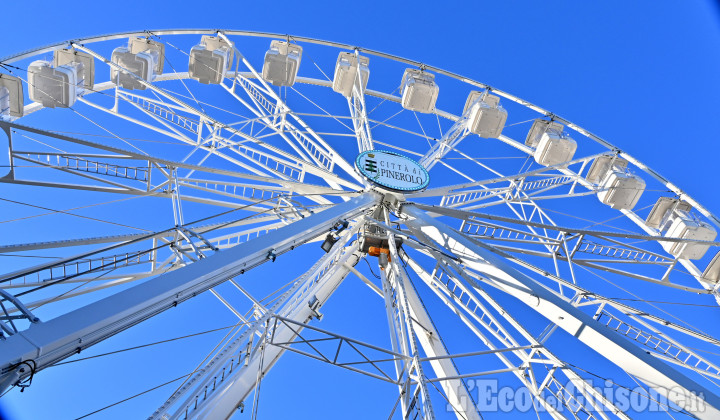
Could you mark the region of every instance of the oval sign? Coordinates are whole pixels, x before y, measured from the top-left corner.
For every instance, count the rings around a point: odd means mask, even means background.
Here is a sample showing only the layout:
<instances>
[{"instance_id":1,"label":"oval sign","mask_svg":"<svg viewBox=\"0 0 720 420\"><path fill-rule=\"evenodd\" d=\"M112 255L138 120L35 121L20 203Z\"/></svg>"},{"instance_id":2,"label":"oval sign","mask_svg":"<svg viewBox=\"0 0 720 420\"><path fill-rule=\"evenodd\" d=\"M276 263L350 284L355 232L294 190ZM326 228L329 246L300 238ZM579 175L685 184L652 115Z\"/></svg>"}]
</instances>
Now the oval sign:
<instances>
[{"instance_id":1,"label":"oval sign","mask_svg":"<svg viewBox=\"0 0 720 420\"><path fill-rule=\"evenodd\" d=\"M360 173L374 183L383 187L395 190L404 191L416 191L424 189L429 185L429 175L426 169L414 160L394 152L378 150L364 151L357 156L355 164Z\"/></svg>"}]
</instances>

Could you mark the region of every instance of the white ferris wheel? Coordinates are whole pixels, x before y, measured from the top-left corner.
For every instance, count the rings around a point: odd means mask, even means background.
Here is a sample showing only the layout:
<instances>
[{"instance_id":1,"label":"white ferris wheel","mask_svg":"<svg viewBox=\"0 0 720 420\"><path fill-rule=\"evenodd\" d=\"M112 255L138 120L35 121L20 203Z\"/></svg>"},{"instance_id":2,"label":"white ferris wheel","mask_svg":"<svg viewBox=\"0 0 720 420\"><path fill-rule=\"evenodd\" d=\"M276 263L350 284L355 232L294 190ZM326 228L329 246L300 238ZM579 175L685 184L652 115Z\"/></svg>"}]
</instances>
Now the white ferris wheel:
<instances>
[{"instance_id":1,"label":"white ferris wheel","mask_svg":"<svg viewBox=\"0 0 720 420\"><path fill-rule=\"evenodd\" d=\"M171 354L189 360L192 367L155 394L155 411L132 414L156 419L227 418L241 412L262 418L263 406L284 401L261 384L288 371L280 356L312 361L313 372L344 372L330 381L356 376L383 390L376 403L389 418L494 418L477 379L492 379L526 393L508 412L530 418L630 418L642 414L615 397L631 383L630 400L659 407L659 415L715 419L720 417L720 362L712 351L720 344L697 319L696 306L719 303L720 243L714 241L720 220L673 183L611 143L549 111L496 88L427 64L353 46L303 37L230 30L167 30L115 34L65 42L17 54L0 61L2 239L0 245L0 391L6 395L35 387L49 371L81 358L107 341L121 347L125 336L170 314L186 317L188 335L204 325L220 334L214 346L199 354ZM164 348L136 362L145 367L134 375L153 377L151 363L171 356ZM323 395L301 390L310 408L324 404ZM145 328L146 338L164 337L161 330ZM344 309L355 312L335 324ZM667 300L683 303L668 311Z\"/></svg>"}]
</instances>

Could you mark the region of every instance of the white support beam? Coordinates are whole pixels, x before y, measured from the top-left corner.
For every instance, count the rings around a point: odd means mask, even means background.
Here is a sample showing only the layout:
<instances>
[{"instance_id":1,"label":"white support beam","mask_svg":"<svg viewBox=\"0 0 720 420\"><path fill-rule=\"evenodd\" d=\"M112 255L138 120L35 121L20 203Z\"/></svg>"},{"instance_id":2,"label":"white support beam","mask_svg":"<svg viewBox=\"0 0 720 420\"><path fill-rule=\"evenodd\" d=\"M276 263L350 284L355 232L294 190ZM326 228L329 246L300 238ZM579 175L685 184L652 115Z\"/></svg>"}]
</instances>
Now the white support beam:
<instances>
[{"instance_id":1,"label":"white support beam","mask_svg":"<svg viewBox=\"0 0 720 420\"><path fill-rule=\"evenodd\" d=\"M407 360L395 359L394 364L397 379L399 396L401 409L404 418L408 416L408 409L411 393L407 391L404 376L407 374L409 380L409 372L411 368L412 357L408 348L408 332L405 324L402 318L402 310L397 298L397 294L388 275L382 266L380 274L386 313L391 341L392 351L407 357Z\"/></svg>"},{"instance_id":2,"label":"white support beam","mask_svg":"<svg viewBox=\"0 0 720 420\"><path fill-rule=\"evenodd\" d=\"M544 174L557 176L557 170L569 178L567 179L582 180L580 176L573 172L565 169L568 166L576 164L583 164L596 158L604 153L600 153L575 159L571 161L556 165L536 169L522 173L505 176L498 173L496 178L484 179L460 184L438 187L415 193L412 197L441 197L446 195L461 194L483 191L484 189L467 190L476 187L481 187L504 182L512 182L527 179L534 176L540 176ZM532 156L532 149L522 150Z\"/></svg>"},{"instance_id":3,"label":"white support beam","mask_svg":"<svg viewBox=\"0 0 720 420\"><path fill-rule=\"evenodd\" d=\"M249 355L245 366L239 367L225 376L223 380L213 387L212 392L205 393L203 384L195 388L198 393L190 393L176 411L168 417L159 412L155 413L153 418L177 420L188 418L197 419L228 419L255 387L256 383L264 377L285 352L285 348L264 342L257 345L255 351ZM317 309L325 303L349 273L346 264L352 266L359 261L360 255L355 244L344 249L331 259L333 264L322 270L319 277L310 276L312 286L302 291L298 299L289 300L287 305L276 311L284 317L300 323L307 323L315 316ZM303 328L299 326L292 328L286 323L275 323L275 328L271 329L269 324L265 332L272 335L272 340L278 342L292 342ZM269 312L260 320L273 318L274 312ZM205 380L212 379L212 375L205 375Z\"/></svg>"},{"instance_id":4,"label":"white support beam","mask_svg":"<svg viewBox=\"0 0 720 420\"><path fill-rule=\"evenodd\" d=\"M34 360L39 370L70 356L80 350L95 344L186 300L268 260L270 250L276 255L302 244L329 230L340 221L357 217L378 203L380 195L370 191L322 212L302 219L252 240L141 284L18 333L3 342L3 350L0 356L0 383L7 387L18 380L4 381L17 371L16 365L22 361Z\"/></svg>"},{"instance_id":5,"label":"white support beam","mask_svg":"<svg viewBox=\"0 0 720 420\"><path fill-rule=\"evenodd\" d=\"M200 110L194 108L167 91L156 86L106 58L82 45L71 43L73 47L89 54L116 70L127 74L134 78L146 88L167 99L183 110L198 117L198 128L201 122L223 129L248 141L255 143L264 148L286 157L302 169L301 179L305 172L313 171L335 188L339 188L339 184L331 180L335 177L332 171L332 166L337 163L352 177L359 181L359 176L354 170L353 166L348 163L323 140L312 131L306 124L296 117L298 121L304 130L314 135L314 141L305 138L301 139L296 139L304 148L317 142L323 146L324 150L316 146L313 150L317 153L311 153L311 157L321 166L317 168L313 163L305 159L298 161L281 150L218 121ZM196 141L181 136L176 138L218 155L244 167L247 166L236 160L220 154L214 149L198 145ZM251 155L263 153L243 144L242 148L249 150ZM267 170L267 166L262 165L256 160L249 158L251 162L262 167ZM278 101L287 109L283 112L292 113L282 101ZM320 164L325 160L330 161L330 166ZM120 116L122 115L112 110L102 109ZM285 175L279 174L275 171L270 171L284 179ZM318 154L323 155L328 153L328 157L318 158ZM149 99L134 95L142 100L146 101ZM275 161L280 162L282 158L275 158ZM132 94L126 92L122 93L127 96ZM291 133L300 132L295 129ZM247 158L248 154L240 154Z\"/></svg>"},{"instance_id":6,"label":"white support beam","mask_svg":"<svg viewBox=\"0 0 720 420\"><path fill-rule=\"evenodd\" d=\"M686 408L700 419L715 419L720 417L720 397L666 364L638 348L630 342L599 325L588 315L573 306L564 298L543 287L526 275L517 270L502 259L470 239L431 217L411 204L404 204L401 209L401 214L407 218L406 223L414 229L418 230L459 257L467 267L481 273L496 287L515 297L539 313L618 366L647 384L670 401Z\"/></svg>"},{"instance_id":7,"label":"white support beam","mask_svg":"<svg viewBox=\"0 0 720 420\"><path fill-rule=\"evenodd\" d=\"M95 237L79 238L23 244L10 244L0 246L0 253L8 253L42 249L53 249L86 245L90 245L108 243L118 243L128 241L133 241L141 238L146 239L156 239L167 235L170 230L165 230L154 233L150 238L147 233L135 233L118 235ZM242 218L234 222L229 223L225 222L196 226L191 226L193 230L201 234L221 228L233 228L250 224L275 222L284 217L284 213L279 211L278 212L264 216L249 218ZM248 231L244 231L239 233L214 238L215 241L225 240ZM279 227L274 224L268 224L267 228L274 228ZM324 208L314 208L313 211L318 212L324 210ZM309 215L309 213L303 213L303 215ZM2 277L7 277L7 274ZM264 227L255 228L260 229Z\"/></svg>"},{"instance_id":8,"label":"white support beam","mask_svg":"<svg viewBox=\"0 0 720 420\"><path fill-rule=\"evenodd\" d=\"M235 91L235 86L240 86L258 106L254 109L242 101L256 116L261 117L267 125L283 137L294 147L299 145L315 163L332 171L336 164L357 181L362 182L361 178L354 169L353 165L349 163L306 123L299 117L258 73L252 65L227 37L222 31L217 35L233 46L235 52L243 63L251 72L258 84L254 83L248 78L236 72L235 76L239 82L235 84L230 88L222 84L236 99L240 100ZM277 118L283 122L279 125L273 124L269 117ZM297 143L293 144L284 133L289 133ZM287 118L292 118L300 128L295 127Z\"/></svg>"},{"instance_id":9,"label":"white support beam","mask_svg":"<svg viewBox=\"0 0 720 420\"><path fill-rule=\"evenodd\" d=\"M255 320L233 340L225 345L223 349L217 352L204 367L196 370L188 380L169 397L153 414L150 418L164 418L174 412L179 413L191 411L187 404L178 404L200 398L198 393L203 392L203 400L208 397L204 391L210 382L216 385L210 388L213 392L217 387L218 380L222 388L230 382L223 384L225 378L230 376L234 370L241 369L249 359L259 347L259 343L253 343L253 336L263 336L266 327L273 317L278 314L287 315L300 302L305 303L308 293L321 277L327 272L330 265L338 260L338 257L346 250L339 245L322 257L307 271L293 282L292 286L276 299L274 304L270 307L264 307L238 284L234 280L230 280L247 298L253 302L253 309ZM353 234L345 235L345 243L351 238Z\"/></svg>"},{"instance_id":10,"label":"white support beam","mask_svg":"<svg viewBox=\"0 0 720 420\"><path fill-rule=\"evenodd\" d=\"M462 115L453 125L432 147L424 156L420 158L418 162L428 170L429 170L441 159L448 153L454 149L462 140L471 133L467 127L468 119L471 107L468 107L466 114Z\"/></svg>"},{"instance_id":11,"label":"white support beam","mask_svg":"<svg viewBox=\"0 0 720 420\"><path fill-rule=\"evenodd\" d=\"M427 388L426 380L419 357L418 340L417 334L418 328L417 319L413 319L408 297L407 288L412 286L404 270L400 269L399 263L400 259L396 246L394 235L391 231L387 231L389 250L389 259L385 273L387 277L383 278L390 280L388 286L394 289L394 300L397 324L402 324L406 341L408 353L413 359L407 374L408 385L412 379L417 383L417 387L414 398L421 397L416 403L403 406L403 417L410 416L410 409L419 411L424 420L434 420L435 416ZM389 213L385 212L385 222L389 225ZM405 396L406 404L412 402L406 399L411 393L407 392ZM422 328L419 333L423 333Z\"/></svg>"},{"instance_id":12,"label":"white support beam","mask_svg":"<svg viewBox=\"0 0 720 420\"><path fill-rule=\"evenodd\" d=\"M512 326L515 331L531 344L532 351L525 353L521 350L516 354L521 360L526 361L528 369L524 372L516 372L516 376L524 383L528 382L532 386L528 387L536 398L545 408L549 407L543 394L543 390L552 391L548 388L549 382L545 381L538 389L537 375L530 362L534 361L541 364L550 362L560 372L575 385L579 392L585 393L585 400L594 407L594 413L607 420L606 416L600 409L599 404L622 419L629 420L627 416L583 379L556 356L518 322L506 308L502 306L488 294L456 263L441 255L435 255L442 267L441 272L448 276L449 282L441 281L436 274L430 284L435 292L442 288L444 294L451 297L455 305L465 310L466 314L485 327L486 331L507 344L519 346L519 342L511 335L509 330L502 326L481 302L474 295L469 286ZM450 272L449 267L467 282L469 287L462 283ZM565 407L571 411L579 409L569 401L564 401ZM413 268L427 281L427 273L423 276L418 268ZM546 357L546 361L539 360L538 355ZM551 415L555 417L561 416L551 411ZM418 264L409 258L409 264ZM557 386L562 387L561 383L555 380ZM590 412L588 418L594 418ZM554 375L550 374L548 379Z\"/></svg>"},{"instance_id":13,"label":"white support beam","mask_svg":"<svg viewBox=\"0 0 720 420\"><path fill-rule=\"evenodd\" d=\"M364 88L362 82L362 72L358 69L356 73L352 92L352 96L348 98L348 104L358 144L359 152L371 150L374 148L371 130L368 119L365 99ZM354 54L358 55L357 49Z\"/></svg>"},{"instance_id":14,"label":"white support beam","mask_svg":"<svg viewBox=\"0 0 720 420\"><path fill-rule=\"evenodd\" d=\"M421 279L473 333L477 337L490 349L506 367L504 371L512 373L534 397L536 402L542 406L554 419L565 419L554 406L548 402L538 389L533 372L529 365L524 369L517 369L516 364L510 359L511 353L522 362L529 360L521 345L508 332L474 296L467 294L472 299L476 309L472 310L455 295L433 274L429 273L413 259L407 258L408 266L412 268ZM502 343L505 347L498 346L479 330L478 324ZM516 328L520 325L512 320L513 324ZM460 312L461 307L467 314ZM532 338L527 333L523 335ZM526 332L520 328L521 333ZM454 283L455 286L461 283Z\"/></svg>"},{"instance_id":15,"label":"white support beam","mask_svg":"<svg viewBox=\"0 0 720 420\"><path fill-rule=\"evenodd\" d=\"M410 315L415 322L411 323L418 341L427 357L438 359L430 360L430 364L434 371L436 378L461 377L442 342L439 332L435 328L429 316L412 285L403 278L405 284L404 288L410 311ZM440 381L443 390L458 419L463 420L481 420L479 415L465 385L461 379L450 379Z\"/></svg>"},{"instance_id":16,"label":"white support beam","mask_svg":"<svg viewBox=\"0 0 720 420\"><path fill-rule=\"evenodd\" d=\"M583 296L584 302L574 303L576 307L591 305L598 305L601 309L603 305L608 305L629 316L634 319L652 321L655 325L659 325L679 332L689 337L707 342L716 345L720 345L720 340L673 321L659 317L615 300L611 299L590 291L559 277L552 274L543 269L533 265L504 252L495 246L494 251L503 257L516 264L574 291L576 296ZM477 277L476 273L470 272L473 277Z\"/></svg>"},{"instance_id":17,"label":"white support beam","mask_svg":"<svg viewBox=\"0 0 720 420\"><path fill-rule=\"evenodd\" d=\"M112 159L126 159L150 162L161 167L169 167L180 168L205 173L228 176L234 179L241 179L263 183L267 183L296 191L300 191L307 194L336 194L343 190L308 183L257 175L231 170L197 165L144 155L139 153L87 140L19 124L0 121L0 128L7 130L14 130L36 134L94 149L112 153ZM339 177L323 171L318 172L307 172L320 177L330 176L334 179ZM45 155L52 155L47 152L27 152L15 151L15 153L41 153ZM354 183L346 186L358 187ZM73 152L73 156L79 155Z\"/></svg>"}]
</instances>

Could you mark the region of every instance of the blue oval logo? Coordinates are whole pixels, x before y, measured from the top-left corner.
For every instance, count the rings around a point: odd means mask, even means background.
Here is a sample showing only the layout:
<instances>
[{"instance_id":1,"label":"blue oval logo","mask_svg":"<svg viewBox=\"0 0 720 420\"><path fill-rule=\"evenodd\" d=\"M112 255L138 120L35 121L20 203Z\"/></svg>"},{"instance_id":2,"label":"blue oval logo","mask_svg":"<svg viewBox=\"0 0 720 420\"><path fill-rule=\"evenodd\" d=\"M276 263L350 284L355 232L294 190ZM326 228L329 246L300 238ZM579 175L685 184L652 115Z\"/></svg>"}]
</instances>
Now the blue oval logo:
<instances>
[{"instance_id":1,"label":"blue oval logo","mask_svg":"<svg viewBox=\"0 0 720 420\"><path fill-rule=\"evenodd\" d=\"M394 190L401 191L417 191L425 189L429 183L429 175L426 169L414 160L394 152L379 150L372 150L360 153L357 157L355 163L356 167L360 173L372 182L380 186Z\"/></svg>"}]
</instances>

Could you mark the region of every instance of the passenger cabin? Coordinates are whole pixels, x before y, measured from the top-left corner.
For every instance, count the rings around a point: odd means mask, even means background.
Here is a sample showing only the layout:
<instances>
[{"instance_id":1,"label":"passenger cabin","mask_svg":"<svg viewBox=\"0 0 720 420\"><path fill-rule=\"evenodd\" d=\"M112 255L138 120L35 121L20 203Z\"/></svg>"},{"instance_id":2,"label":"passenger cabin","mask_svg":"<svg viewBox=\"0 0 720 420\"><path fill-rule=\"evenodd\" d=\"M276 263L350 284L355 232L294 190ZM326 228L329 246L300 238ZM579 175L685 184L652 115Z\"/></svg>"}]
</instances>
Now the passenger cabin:
<instances>
[{"instance_id":1,"label":"passenger cabin","mask_svg":"<svg viewBox=\"0 0 720 420\"><path fill-rule=\"evenodd\" d=\"M667 238L678 238L687 240L714 241L717 235L716 230L708 223L699 219L692 211L692 206L688 203L678 199L669 197L661 197L655 204L646 221L646 225L656 229ZM686 242L669 242L662 245L672 255L680 259L701 259L709 248L710 244Z\"/></svg>"},{"instance_id":2,"label":"passenger cabin","mask_svg":"<svg viewBox=\"0 0 720 420\"><path fill-rule=\"evenodd\" d=\"M233 61L234 55L233 47L223 39L219 37L207 36L202 36L200 44L191 48L188 67L190 78L194 79L203 84L220 84Z\"/></svg>"},{"instance_id":3,"label":"passenger cabin","mask_svg":"<svg viewBox=\"0 0 720 420\"><path fill-rule=\"evenodd\" d=\"M369 57L361 56L351 52L340 52L336 64L333 82L333 90L347 97L352 97L353 88L358 80L358 73L361 92L365 90L369 77Z\"/></svg>"},{"instance_id":4,"label":"passenger cabin","mask_svg":"<svg viewBox=\"0 0 720 420\"><path fill-rule=\"evenodd\" d=\"M499 105L499 97L482 91L473 91L468 97L463 111L463 115L468 115L468 130L473 133L485 138L498 138L501 134L507 119L507 112L503 107Z\"/></svg>"},{"instance_id":5,"label":"passenger cabin","mask_svg":"<svg viewBox=\"0 0 720 420\"><path fill-rule=\"evenodd\" d=\"M31 63L28 69L29 99L40 104L47 108L54 108L58 107L65 108L73 106L78 94L79 83L82 86L83 81L78 78L82 76L83 67L82 63L77 62L73 62L54 68L51 62L42 60L38 60Z\"/></svg>"},{"instance_id":6,"label":"passenger cabin","mask_svg":"<svg viewBox=\"0 0 720 420\"><path fill-rule=\"evenodd\" d=\"M406 69L402 81L402 97L401 104L405 109L422 113L429 113L433 111L439 94L439 88L435 81L435 76L422 70L414 69Z\"/></svg>"},{"instance_id":7,"label":"passenger cabin","mask_svg":"<svg viewBox=\"0 0 720 420\"><path fill-rule=\"evenodd\" d=\"M127 70L133 74L129 74L114 67L111 70L111 80L119 86L125 89L134 90L143 90L147 88L138 78L150 83L155 77L163 72L164 54L164 45L160 43L147 39L141 38L131 38L127 47L119 47L114 50L111 58L112 62Z\"/></svg>"},{"instance_id":8,"label":"passenger cabin","mask_svg":"<svg viewBox=\"0 0 720 420\"><path fill-rule=\"evenodd\" d=\"M0 86L0 116L9 115L10 107L10 93L6 86Z\"/></svg>"},{"instance_id":9,"label":"passenger cabin","mask_svg":"<svg viewBox=\"0 0 720 420\"><path fill-rule=\"evenodd\" d=\"M703 273L702 277L707 281L713 283L718 283L720 280L720 252L718 252L713 258Z\"/></svg>"},{"instance_id":10,"label":"passenger cabin","mask_svg":"<svg viewBox=\"0 0 720 420\"><path fill-rule=\"evenodd\" d=\"M8 119L14 117L22 117L24 113L24 98L22 85L22 81L17 77L4 74L0 74L0 119Z\"/></svg>"},{"instance_id":11,"label":"passenger cabin","mask_svg":"<svg viewBox=\"0 0 720 420\"><path fill-rule=\"evenodd\" d=\"M586 179L592 183L599 184L598 199L603 203L615 209L631 209L636 205L645 189L645 181L637 175L631 174L627 168L628 164L627 160L613 155L605 155L599 157L594 160L588 172Z\"/></svg>"},{"instance_id":12,"label":"passenger cabin","mask_svg":"<svg viewBox=\"0 0 720 420\"><path fill-rule=\"evenodd\" d=\"M262 78L276 86L292 86L295 82L302 56L302 47L298 45L278 40L271 41L270 49L266 52L262 72Z\"/></svg>"},{"instance_id":13,"label":"passenger cabin","mask_svg":"<svg viewBox=\"0 0 720 420\"><path fill-rule=\"evenodd\" d=\"M74 63L82 63L82 69L78 73L78 77L77 84L79 89L89 90L93 88L94 86L95 60L91 55L84 52L68 49L63 49L54 51L53 63L55 68L67 65L71 65Z\"/></svg>"},{"instance_id":14,"label":"passenger cabin","mask_svg":"<svg viewBox=\"0 0 720 420\"><path fill-rule=\"evenodd\" d=\"M533 156L535 161L539 164L545 166L551 166L572 160L578 144L568 135L563 132L564 126L558 122L540 119L536 119L533 124L526 138L526 145L536 148Z\"/></svg>"}]
</instances>

